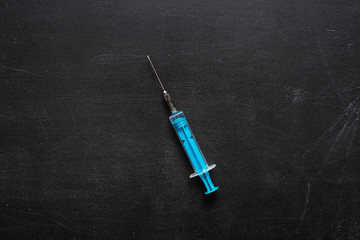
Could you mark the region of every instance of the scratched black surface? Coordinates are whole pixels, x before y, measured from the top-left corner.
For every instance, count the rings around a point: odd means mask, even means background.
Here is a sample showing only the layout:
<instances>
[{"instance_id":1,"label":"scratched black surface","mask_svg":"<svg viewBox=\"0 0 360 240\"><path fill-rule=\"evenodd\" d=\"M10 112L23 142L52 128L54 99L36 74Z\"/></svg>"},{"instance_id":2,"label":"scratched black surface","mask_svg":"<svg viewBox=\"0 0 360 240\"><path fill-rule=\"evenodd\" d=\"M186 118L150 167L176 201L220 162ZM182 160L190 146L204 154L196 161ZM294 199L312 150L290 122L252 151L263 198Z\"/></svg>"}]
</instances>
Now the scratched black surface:
<instances>
[{"instance_id":1,"label":"scratched black surface","mask_svg":"<svg viewBox=\"0 0 360 240\"><path fill-rule=\"evenodd\" d=\"M134 0L50 1L4 1L0 2L0 226L1 239L360 239L360 164L359 160L360 64L360 1L312 0L296 1L274 0L214 1ZM205 189L200 179L189 179L192 169L168 120L169 112L162 98L162 93L147 62L146 54L151 55L161 77L178 108L184 110L209 163L217 163L217 168L211 172L212 179L220 188L214 195L204 196Z\"/></svg>"}]
</instances>

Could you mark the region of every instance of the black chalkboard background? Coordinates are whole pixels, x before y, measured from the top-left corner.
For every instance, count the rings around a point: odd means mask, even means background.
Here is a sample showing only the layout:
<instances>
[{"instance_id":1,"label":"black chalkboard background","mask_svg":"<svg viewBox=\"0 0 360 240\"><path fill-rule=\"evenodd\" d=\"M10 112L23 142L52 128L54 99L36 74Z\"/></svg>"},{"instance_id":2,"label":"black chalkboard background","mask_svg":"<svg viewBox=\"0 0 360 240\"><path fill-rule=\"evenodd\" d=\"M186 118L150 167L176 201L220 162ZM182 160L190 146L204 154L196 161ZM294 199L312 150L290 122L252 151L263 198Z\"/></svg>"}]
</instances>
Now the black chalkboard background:
<instances>
[{"instance_id":1,"label":"black chalkboard background","mask_svg":"<svg viewBox=\"0 0 360 240\"><path fill-rule=\"evenodd\" d=\"M360 239L360 124L360 2L333 0L276 1L254 0L233 1L117 0L21 1L5 0L0 3L0 239ZM214 183L221 188L212 195L204 196L205 188L199 178L189 179L192 169L168 120L170 114L162 97L162 91L145 56L150 55L177 108L184 111L209 164L218 164L211 174Z\"/></svg>"}]
</instances>

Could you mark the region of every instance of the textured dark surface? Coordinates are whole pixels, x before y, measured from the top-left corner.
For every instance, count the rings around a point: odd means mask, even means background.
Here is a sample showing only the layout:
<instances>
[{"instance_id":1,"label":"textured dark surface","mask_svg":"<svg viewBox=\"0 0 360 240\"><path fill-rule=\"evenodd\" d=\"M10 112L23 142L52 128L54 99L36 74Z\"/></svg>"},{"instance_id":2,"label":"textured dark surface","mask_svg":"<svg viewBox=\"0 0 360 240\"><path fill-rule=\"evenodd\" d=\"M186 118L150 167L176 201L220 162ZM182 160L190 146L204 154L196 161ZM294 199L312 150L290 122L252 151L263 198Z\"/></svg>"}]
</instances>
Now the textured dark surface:
<instances>
[{"instance_id":1,"label":"textured dark surface","mask_svg":"<svg viewBox=\"0 0 360 240\"><path fill-rule=\"evenodd\" d=\"M235 1L111 0L74 1L48 0L28 1L2 0L0 7L0 239L290 239L360 239L360 128L358 119L360 107L360 2L333 0L276 1L254 0ZM145 55L150 55L177 108L184 111L209 164L216 163L217 167L211 173L212 179L220 188L215 194L204 196L205 188L199 179L189 179L192 169L168 120L169 112Z\"/></svg>"}]
</instances>

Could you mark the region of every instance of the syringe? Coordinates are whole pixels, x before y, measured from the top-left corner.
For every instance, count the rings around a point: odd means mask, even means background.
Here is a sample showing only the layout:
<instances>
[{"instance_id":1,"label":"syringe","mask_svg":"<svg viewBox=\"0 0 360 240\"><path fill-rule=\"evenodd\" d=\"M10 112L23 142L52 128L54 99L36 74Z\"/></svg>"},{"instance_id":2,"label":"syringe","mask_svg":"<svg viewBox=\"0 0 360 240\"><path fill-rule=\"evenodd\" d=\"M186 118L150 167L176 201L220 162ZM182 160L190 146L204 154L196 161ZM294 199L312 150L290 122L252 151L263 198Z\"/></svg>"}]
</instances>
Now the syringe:
<instances>
[{"instance_id":1,"label":"syringe","mask_svg":"<svg viewBox=\"0 0 360 240\"><path fill-rule=\"evenodd\" d=\"M211 169L215 168L215 163L209 167L192 132L187 121L183 112L176 109L172 102L169 93L165 89L149 56L147 57L158 80L163 90L165 100L172 114L169 119L174 128L181 143L190 161L195 173L190 174L190 178L194 177L199 176L204 183L207 190L205 194L211 193L217 190L220 187L215 187L211 180L209 173Z\"/></svg>"}]
</instances>

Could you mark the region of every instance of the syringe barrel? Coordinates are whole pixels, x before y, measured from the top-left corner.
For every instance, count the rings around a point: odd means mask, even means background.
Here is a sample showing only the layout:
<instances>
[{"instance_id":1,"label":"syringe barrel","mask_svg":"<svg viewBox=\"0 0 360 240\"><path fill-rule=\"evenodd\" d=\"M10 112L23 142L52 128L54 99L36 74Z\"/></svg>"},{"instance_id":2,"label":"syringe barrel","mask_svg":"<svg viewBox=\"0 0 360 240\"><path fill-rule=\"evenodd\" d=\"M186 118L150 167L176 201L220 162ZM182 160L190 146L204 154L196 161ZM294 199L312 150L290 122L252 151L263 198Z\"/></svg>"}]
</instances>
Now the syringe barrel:
<instances>
[{"instance_id":1,"label":"syringe barrel","mask_svg":"<svg viewBox=\"0 0 360 240\"><path fill-rule=\"evenodd\" d=\"M190 178L200 176L204 182L204 178L211 182L210 190L216 191L214 190L218 189L214 187L207 172L214 168L216 165L214 164L210 166L208 165L202 152L191 129L183 112L181 111L175 111L169 118L170 122L171 122L184 149L187 155L194 170L194 173L190 175ZM201 176L205 173L207 173L206 176ZM204 184L208 185L205 181Z\"/></svg>"},{"instance_id":2,"label":"syringe barrel","mask_svg":"<svg viewBox=\"0 0 360 240\"><path fill-rule=\"evenodd\" d=\"M200 174L208 169L208 165L202 152L193 134L185 116L182 111L175 111L169 118L169 119L173 126L184 149L191 163L195 173Z\"/></svg>"}]
</instances>

